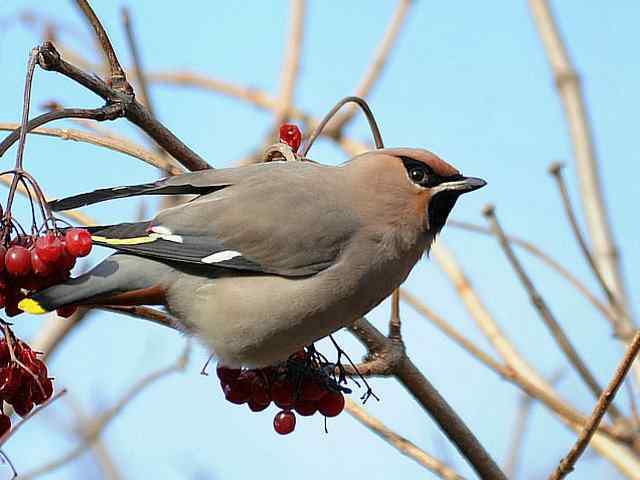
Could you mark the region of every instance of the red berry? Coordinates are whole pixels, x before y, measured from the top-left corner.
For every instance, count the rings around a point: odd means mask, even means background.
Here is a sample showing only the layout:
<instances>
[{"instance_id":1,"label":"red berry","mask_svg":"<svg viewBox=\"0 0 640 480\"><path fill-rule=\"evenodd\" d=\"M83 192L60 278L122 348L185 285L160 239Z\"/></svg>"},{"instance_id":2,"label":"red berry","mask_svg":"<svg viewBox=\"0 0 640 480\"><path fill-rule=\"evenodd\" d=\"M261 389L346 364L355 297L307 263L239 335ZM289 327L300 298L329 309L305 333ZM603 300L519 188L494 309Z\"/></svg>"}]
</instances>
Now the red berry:
<instances>
[{"instance_id":1,"label":"red berry","mask_svg":"<svg viewBox=\"0 0 640 480\"><path fill-rule=\"evenodd\" d=\"M298 400L295 405L295 411L303 416L310 416L318 411L318 403L314 401Z\"/></svg>"},{"instance_id":2,"label":"red berry","mask_svg":"<svg viewBox=\"0 0 640 480\"><path fill-rule=\"evenodd\" d=\"M302 138L301 130L295 125L291 124L283 124L280 128L279 133L280 141L289 145L294 152L296 152L300 146Z\"/></svg>"},{"instance_id":3,"label":"red berry","mask_svg":"<svg viewBox=\"0 0 640 480\"><path fill-rule=\"evenodd\" d=\"M28 249L19 245L14 245L8 249L5 255L5 267L8 273L15 276L26 276L31 270L31 257Z\"/></svg>"},{"instance_id":4,"label":"red berry","mask_svg":"<svg viewBox=\"0 0 640 480\"><path fill-rule=\"evenodd\" d=\"M68 252L75 257L84 257L90 253L92 246L92 241L90 233L86 230L81 228L72 228L65 233L65 247Z\"/></svg>"},{"instance_id":5,"label":"red berry","mask_svg":"<svg viewBox=\"0 0 640 480\"><path fill-rule=\"evenodd\" d=\"M11 400L17 393L22 383L22 374L17 367L5 367L0 370L0 398L1 398L7 401Z\"/></svg>"},{"instance_id":6,"label":"red berry","mask_svg":"<svg viewBox=\"0 0 640 480\"><path fill-rule=\"evenodd\" d=\"M0 272L2 272L4 270L5 266L5 261L6 249L4 246L0 245Z\"/></svg>"},{"instance_id":7,"label":"red berry","mask_svg":"<svg viewBox=\"0 0 640 480\"><path fill-rule=\"evenodd\" d=\"M284 435L291 433L295 428L296 422L296 418L294 413L289 410L285 410L287 411L282 411L277 414L274 419L274 428L277 433Z\"/></svg>"},{"instance_id":8,"label":"red berry","mask_svg":"<svg viewBox=\"0 0 640 480\"><path fill-rule=\"evenodd\" d=\"M295 402L295 390L293 385L287 381L281 381L273 384L271 388L271 396L275 404L279 407L284 409L289 408L293 406Z\"/></svg>"},{"instance_id":9,"label":"red berry","mask_svg":"<svg viewBox=\"0 0 640 480\"><path fill-rule=\"evenodd\" d=\"M29 414L34 407L34 403L32 399L28 398L29 399L22 399L18 401L14 401L13 406L14 410L19 416L24 417Z\"/></svg>"},{"instance_id":10,"label":"red berry","mask_svg":"<svg viewBox=\"0 0 640 480\"><path fill-rule=\"evenodd\" d=\"M229 384L223 384L223 390L226 400L232 403L237 404L242 404L246 403L249 399L250 393L244 391L235 389L233 385Z\"/></svg>"},{"instance_id":11,"label":"red berry","mask_svg":"<svg viewBox=\"0 0 640 480\"><path fill-rule=\"evenodd\" d=\"M250 401L257 405L265 405L265 409L271 402L271 397L269 389L264 380L258 377L259 378L255 378L252 384Z\"/></svg>"},{"instance_id":12,"label":"red berry","mask_svg":"<svg viewBox=\"0 0 640 480\"><path fill-rule=\"evenodd\" d=\"M65 306L58 308L56 311L57 315L64 318L68 318L72 316L77 310L77 306Z\"/></svg>"},{"instance_id":13,"label":"red berry","mask_svg":"<svg viewBox=\"0 0 640 480\"><path fill-rule=\"evenodd\" d=\"M32 387L32 400L36 405L40 405L50 399L53 393L53 384L50 378L45 378L43 379L39 379L40 383L39 387L37 383L33 382ZM41 390L40 385L42 388Z\"/></svg>"},{"instance_id":14,"label":"red berry","mask_svg":"<svg viewBox=\"0 0 640 480\"><path fill-rule=\"evenodd\" d=\"M0 415L0 437L4 436L11 428L11 422L10 417L9 417L3 413L1 414Z\"/></svg>"},{"instance_id":15,"label":"red berry","mask_svg":"<svg viewBox=\"0 0 640 480\"><path fill-rule=\"evenodd\" d=\"M45 277L54 272L55 266L54 264L44 260L39 252L37 248L31 250L30 258L31 264L32 269L35 274L41 277Z\"/></svg>"},{"instance_id":16,"label":"red berry","mask_svg":"<svg viewBox=\"0 0 640 480\"><path fill-rule=\"evenodd\" d=\"M221 382L226 383L230 383L235 381L239 377L241 373L241 369L234 369L226 367L220 364L218 364L216 368L216 373Z\"/></svg>"},{"instance_id":17,"label":"red berry","mask_svg":"<svg viewBox=\"0 0 640 480\"><path fill-rule=\"evenodd\" d=\"M318 403L318 411L323 415L327 417L334 417L341 413L344 408L345 402L343 394L339 392L329 392L322 397Z\"/></svg>"},{"instance_id":18,"label":"red berry","mask_svg":"<svg viewBox=\"0 0 640 480\"><path fill-rule=\"evenodd\" d=\"M64 248L61 254L56 263L57 269L64 271L70 271L75 265L76 261L76 257L70 254L67 250L66 246L66 242L62 242Z\"/></svg>"},{"instance_id":19,"label":"red berry","mask_svg":"<svg viewBox=\"0 0 640 480\"><path fill-rule=\"evenodd\" d=\"M321 385L317 381L309 379L305 381L302 385L300 393L300 398L304 400L311 401L317 401L321 399L328 391Z\"/></svg>"},{"instance_id":20,"label":"red berry","mask_svg":"<svg viewBox=\"0 0 640 480\"><path fill-rule=\"evenodd\" d=\"M6 366L10 359L10 357L9 348L5 339L4 338L0 340L0 367L2 367Z\"/></svg>"},{"instance_id":21,"label":"red berry","mask_svg":"<svg viewBox=\"0 0 640 480\"><path fill-rule=\"evenodd\" d=\"M63 245L61 240L55 233L47 233L46 235L38 238L35 243L35 251L37 251L39 257L45 262L52 263L57 261L62 253L63 249Z\"/></svg>"},{"instance_id":22,"label":"red berry","mask_svg":"<svg viewBox=\"0 0 640 480\"><path fill-rule=\"evenodd\" d=\"M269 403L263 404L255 402L252 398L248 401L248 405L251 411L255 412L259 412L265 410L271 404Z\"/></svg>"}]
</instances>

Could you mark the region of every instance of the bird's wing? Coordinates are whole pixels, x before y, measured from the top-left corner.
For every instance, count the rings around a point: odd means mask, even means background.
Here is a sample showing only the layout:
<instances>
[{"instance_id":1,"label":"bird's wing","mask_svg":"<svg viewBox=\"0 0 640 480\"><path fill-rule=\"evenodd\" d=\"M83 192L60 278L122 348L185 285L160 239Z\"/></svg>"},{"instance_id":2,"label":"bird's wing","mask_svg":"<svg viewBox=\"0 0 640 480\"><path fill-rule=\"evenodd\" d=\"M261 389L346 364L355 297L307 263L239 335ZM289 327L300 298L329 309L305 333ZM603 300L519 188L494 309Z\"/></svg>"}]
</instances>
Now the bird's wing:
<instances>
[{"instance_id":1,"label":"bird's wing","mask_svg":"<svg viewBox=\"0 0 640 480\"><path fill-rule=\"evenodd\" d=\"M249 175L234 184L216 192L204 195L188 203L162 211L150 222L143 224L124 224L93 230L95 243L106 245L116 249L163 260L288 276L302 276L314 274L333 265L358 228L358 218L337 199L346 197L336 182L328 181L330 176L336 176L339 169L298 162L277 168L269 168L256 175Z\"/></svg>"},{"instance_id":2,"label":"bird's wing","mask_svg":"<svg viewBox=\"0 0 640 480\"><path fill-rule=\"evenodd\" d=\"M48 202L53 211L64 211L114 199L145 195L203 195L214 192L252 177L262 175L265 170L282 168L279 161L266 164L257 164L240 167L192 172L165 178L150 183L135 185L105 188Z\"/></svg>"}]
</instances>

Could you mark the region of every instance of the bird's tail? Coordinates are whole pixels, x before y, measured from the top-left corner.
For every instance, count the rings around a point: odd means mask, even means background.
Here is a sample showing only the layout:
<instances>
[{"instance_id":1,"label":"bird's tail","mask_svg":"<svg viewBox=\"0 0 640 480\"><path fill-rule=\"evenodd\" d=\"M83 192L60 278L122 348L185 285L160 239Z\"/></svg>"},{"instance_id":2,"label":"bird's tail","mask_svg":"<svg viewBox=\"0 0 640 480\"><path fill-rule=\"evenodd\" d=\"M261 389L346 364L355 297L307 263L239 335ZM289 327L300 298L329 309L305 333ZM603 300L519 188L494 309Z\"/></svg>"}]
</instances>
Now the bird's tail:
<instances>
[{"instance_id":1,"label":"bird's tail","mask_svg":"<svg viewBox=\"0 0 640 480\"><path fill-rule=\"evenodd\" d=\"M150 259L119 253L109 257L88 272L76 278L72 278L61 284L44 289L21 301L18 306L22 310L29 313L38 314L45 313L67 305L127 305L160 304L164 303L165 288L167 276L173 270L170 266Z\"/></svg>"}]
</instances>

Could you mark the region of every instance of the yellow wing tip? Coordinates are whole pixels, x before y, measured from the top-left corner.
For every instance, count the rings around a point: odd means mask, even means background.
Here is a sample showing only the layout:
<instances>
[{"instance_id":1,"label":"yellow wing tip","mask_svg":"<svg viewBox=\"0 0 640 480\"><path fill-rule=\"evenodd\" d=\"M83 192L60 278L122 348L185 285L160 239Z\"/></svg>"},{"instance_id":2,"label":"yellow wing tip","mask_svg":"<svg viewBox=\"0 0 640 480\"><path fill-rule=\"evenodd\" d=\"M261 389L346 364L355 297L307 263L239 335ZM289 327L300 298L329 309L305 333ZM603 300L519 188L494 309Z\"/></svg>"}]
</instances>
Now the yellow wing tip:
<instances>
[{"instance_id":1,"label":"yellow wing tip","mask_svg":"<svg viewBox=\"0 0 640 480\"><path fill-rule=\"evenodd\" d=\"M18 308L23 311L32 314L43 314L47 312L38 302L30 298L25 298L18 303Z\"/></svg>"}]
</instances>

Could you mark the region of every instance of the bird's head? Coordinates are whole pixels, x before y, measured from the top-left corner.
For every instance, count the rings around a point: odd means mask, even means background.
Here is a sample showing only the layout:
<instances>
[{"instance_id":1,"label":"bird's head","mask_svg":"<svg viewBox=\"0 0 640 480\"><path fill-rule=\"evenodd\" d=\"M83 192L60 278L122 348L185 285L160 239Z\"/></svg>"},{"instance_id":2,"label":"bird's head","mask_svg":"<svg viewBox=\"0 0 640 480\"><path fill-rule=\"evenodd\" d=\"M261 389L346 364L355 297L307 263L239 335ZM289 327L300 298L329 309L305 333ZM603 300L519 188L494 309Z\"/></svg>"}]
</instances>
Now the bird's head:
<instances>
[{"instance_id":1,"label":"bird's head","mask_svg":"<svg viewBox=\"0 0 640 480\"><path fill-rule=\"evenodd\" d=\"M390 215L405 213L409 210L415 210L423 228L434 237L443 227L459 196L478 189L486 185L485 181L479 178L463 176L457 169L427 150L408 148L386 148L368 152L351 160L360 172L370 177L378 195L386 197L388 207L386 213Z\"/></svg>"}]
</instances>

